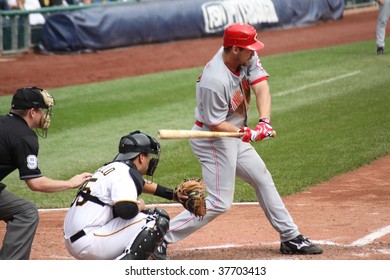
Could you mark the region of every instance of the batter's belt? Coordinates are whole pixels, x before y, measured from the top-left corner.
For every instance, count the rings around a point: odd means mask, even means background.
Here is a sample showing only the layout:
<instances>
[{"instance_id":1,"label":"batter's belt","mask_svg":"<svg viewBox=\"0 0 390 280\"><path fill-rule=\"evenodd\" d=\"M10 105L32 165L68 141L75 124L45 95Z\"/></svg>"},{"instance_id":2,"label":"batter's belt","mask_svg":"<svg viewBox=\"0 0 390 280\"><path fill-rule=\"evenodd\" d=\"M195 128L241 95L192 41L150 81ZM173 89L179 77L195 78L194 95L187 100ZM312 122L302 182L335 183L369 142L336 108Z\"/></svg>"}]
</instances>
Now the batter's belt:
<instances>
[{"instance_id":1,"label":"batter's belt","mask_svg":"<svg viewBox=\"0 0 390 280\"><path fill-rule=\"evenodd\" d=\"M196 119L195 124L199 127L203 127L203 123L197 120Z\"/></svg>"}]
</instances>

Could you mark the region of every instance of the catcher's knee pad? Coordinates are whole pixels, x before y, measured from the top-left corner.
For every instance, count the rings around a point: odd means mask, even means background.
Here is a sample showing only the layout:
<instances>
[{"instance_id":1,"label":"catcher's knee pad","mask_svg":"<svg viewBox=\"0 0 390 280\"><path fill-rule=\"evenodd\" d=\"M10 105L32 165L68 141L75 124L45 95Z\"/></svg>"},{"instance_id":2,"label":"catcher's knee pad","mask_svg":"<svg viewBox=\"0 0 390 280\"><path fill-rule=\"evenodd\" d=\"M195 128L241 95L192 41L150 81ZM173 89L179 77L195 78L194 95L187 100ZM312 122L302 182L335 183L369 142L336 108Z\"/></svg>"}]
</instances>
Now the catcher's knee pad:
<instances>
[{"instance_id":1,"label":"catcher's knee pad","mask_svg":"<svg viewBox=\"0 0 390 280\"><path fill-rule=\"evenodd\" d=\"M155 207L157 208L154 209L156 215L157 215L156 223L155 225L162 237L164 237L169 228L169 224L170 218L168 214L164 209Z\"/></svg>"},{"instance_id":2,"label":"catcher's knee pad","mask_svg":"<svg viewBox=\"0 0 390 280\"><path fill-rule=\"evenodd\" d=\"M125 255L121 260L144 260L149 258L156 249L162 242L165 235L169 227L169 217L168 213L164 210L160 208L156 208L150 213L155 219L155 223L153 227L144 227L135 239L132 245L131 244L130 252Z\"/></svg>"}]
</instances>

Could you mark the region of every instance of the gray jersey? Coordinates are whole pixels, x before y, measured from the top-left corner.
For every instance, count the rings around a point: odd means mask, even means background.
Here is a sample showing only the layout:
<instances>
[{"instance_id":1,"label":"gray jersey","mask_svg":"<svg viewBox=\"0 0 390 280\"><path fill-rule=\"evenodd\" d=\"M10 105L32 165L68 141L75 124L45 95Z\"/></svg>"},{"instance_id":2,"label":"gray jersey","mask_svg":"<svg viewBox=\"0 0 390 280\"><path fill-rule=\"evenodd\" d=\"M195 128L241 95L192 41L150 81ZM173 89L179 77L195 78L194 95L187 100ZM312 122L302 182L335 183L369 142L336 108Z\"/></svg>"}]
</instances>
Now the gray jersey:
<instances>
[{"instance_id":1,"label":"gray jersey","mask_svg":"<svg viewBox=\"0 0 390 280\"><path fill-rule=\"evenodd\" d=\"M255 53L247 67L241 67L239 73L232 73L225 64L222 57L223 48L221 48L206 66L198 80L196 87L196 94L197 106L195 110L195 116L197 120L207 125L217 125L224 121L227 121L239 127L246 126L247 116L250 103L250 85L267 78L269 76L262 66L257 54Z\"/></svg>"}]
</instances>

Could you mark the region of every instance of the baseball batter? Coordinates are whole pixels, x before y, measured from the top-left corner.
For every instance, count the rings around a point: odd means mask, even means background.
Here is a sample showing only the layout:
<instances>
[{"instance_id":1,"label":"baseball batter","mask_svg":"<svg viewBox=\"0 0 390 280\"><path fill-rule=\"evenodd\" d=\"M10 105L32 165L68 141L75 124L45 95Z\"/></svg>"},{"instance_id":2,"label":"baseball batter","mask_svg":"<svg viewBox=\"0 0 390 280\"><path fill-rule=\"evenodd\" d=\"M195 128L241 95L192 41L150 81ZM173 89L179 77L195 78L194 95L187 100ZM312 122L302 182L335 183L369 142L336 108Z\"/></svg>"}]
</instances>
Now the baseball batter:
<instances>
[{"instance_id":1,"label":"baseball batter","mask_svg":"<svg viewBox=\"0 0 390 280\"><path fill-rule=\"evenodd\" d=\"M153 255L157 259L166 259L167 244L178 242L228 210L233 203L236 175L254 188L260 206L274 229L279 233L281 242L280 251L287 254L320 254L324 251L301 234L281 199L274 184L272 177L265 164L250 142L266 139L272 136L272 128L270 119L271 107L271 98L268 83L268 74L263 67L256 52L264 47L263 43L258 40L256 31L251 25L235 23L227 27L224 33L223 46L205 67L196 84L196 98L197 106L195 110L196 120L192 130L236 132L244 132L243 138L196 138L190 139L190 144L194 153L201 164L203 177L208 193L206 200L207 204L207 212L203 219L198 219L191 215L188 211L184 211L170 221L170 227L163 243ZM253 90L258 113L260 118L258 123L254 129L249 128L247 123L251 96L251 89Z\"/></svg>"}]
</instances>

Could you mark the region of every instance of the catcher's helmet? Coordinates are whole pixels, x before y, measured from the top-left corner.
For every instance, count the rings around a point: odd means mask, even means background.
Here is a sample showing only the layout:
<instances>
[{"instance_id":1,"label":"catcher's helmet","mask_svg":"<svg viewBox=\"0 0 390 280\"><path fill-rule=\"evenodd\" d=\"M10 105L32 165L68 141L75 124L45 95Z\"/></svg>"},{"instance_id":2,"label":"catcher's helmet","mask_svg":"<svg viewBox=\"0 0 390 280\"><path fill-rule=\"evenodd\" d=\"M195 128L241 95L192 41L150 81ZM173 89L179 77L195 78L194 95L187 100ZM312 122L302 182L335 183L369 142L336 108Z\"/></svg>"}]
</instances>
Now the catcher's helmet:
<instances>
[{"instance_id":1,"label":"catcher's helmet","mask_svg":"<svg viewBox=\"0 0 390 280\"><path fill-rule=\"evenodd\" d=\"M257 32L255 28L250 25L243 23L235 23L228 26L225 30L223 38L223 46L224 48L232 46L235 46L247 49L256 51L260 50L264 47L263 43L257 40Z\"/></svg>"},{"instance_id":2,"label":"catcher's helmet","mask_svg":"<svg viewBox=\"0 0 390 280\"><path fill-rule=\"evenodd\" d=\"M152 176L158 164L160 153L160 144L153 138L139 131L135 131L121 138L119 144L119 153L114 159L114 161L120 161L125 163L133 159L142 153L147 154L152 154L157 156L150 160L149 167L146 175Z\"/></svg>"}]
</instances>

